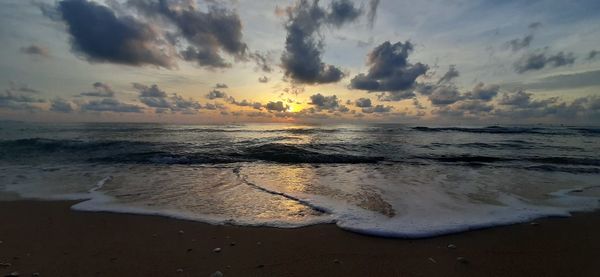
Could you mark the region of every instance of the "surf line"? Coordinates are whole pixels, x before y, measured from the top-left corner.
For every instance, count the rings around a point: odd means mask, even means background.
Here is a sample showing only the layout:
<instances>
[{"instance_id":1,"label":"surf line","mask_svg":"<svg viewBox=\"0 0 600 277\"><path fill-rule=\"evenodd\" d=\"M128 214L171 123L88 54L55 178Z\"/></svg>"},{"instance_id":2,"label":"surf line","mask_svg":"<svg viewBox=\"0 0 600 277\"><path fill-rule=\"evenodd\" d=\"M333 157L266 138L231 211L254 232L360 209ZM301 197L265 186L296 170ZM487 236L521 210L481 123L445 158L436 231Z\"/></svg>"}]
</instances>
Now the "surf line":
<instances>
[{"instance_id":1,"label":"surf line","mask_svg":"<svg viewBox=\"0 0 600 277\"><path fill-rule=\"evenodd\" d=\"M293 201L297 202L310 208L316 211L321 213L330 214L330 211L324 208L315 205L307 201L297 197L284 193L268 189L264 187L258 185L247 180L247 176L243 175L240 171L241 171L240 167L236 167L232 170L240 180L245 184L251 187L269 194L280 196Z\"/></svg>"}]
</instances>

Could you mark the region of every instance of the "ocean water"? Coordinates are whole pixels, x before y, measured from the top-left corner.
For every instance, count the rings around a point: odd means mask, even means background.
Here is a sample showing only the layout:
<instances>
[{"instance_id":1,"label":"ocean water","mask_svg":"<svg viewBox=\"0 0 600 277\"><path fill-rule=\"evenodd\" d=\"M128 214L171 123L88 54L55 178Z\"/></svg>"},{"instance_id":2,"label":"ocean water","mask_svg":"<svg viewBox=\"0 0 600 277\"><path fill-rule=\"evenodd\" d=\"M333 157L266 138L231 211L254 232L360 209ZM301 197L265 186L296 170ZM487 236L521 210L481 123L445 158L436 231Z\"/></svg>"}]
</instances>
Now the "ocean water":
<instances>
[{"instance_id":1,"label":"ocean water","mask_svg":"<svg viewBox=\"0 0 600 277\"><path fill-rule=\"evenodd\" d=\"M524 126L450 127L396 125L321 125L257 124L204 126L151 124L45 124L2 122L0 126L0 192L26 198L53 199L80 199L84 201L72 206L74 210L154 214L218 224L232 224L288 228L321 223L334 223L342 229L373 235L397 237L425 237L526 221L548 216L567 216L576 211L590 211L600 208L600 127Z\"/></svg>"}]
</instances>

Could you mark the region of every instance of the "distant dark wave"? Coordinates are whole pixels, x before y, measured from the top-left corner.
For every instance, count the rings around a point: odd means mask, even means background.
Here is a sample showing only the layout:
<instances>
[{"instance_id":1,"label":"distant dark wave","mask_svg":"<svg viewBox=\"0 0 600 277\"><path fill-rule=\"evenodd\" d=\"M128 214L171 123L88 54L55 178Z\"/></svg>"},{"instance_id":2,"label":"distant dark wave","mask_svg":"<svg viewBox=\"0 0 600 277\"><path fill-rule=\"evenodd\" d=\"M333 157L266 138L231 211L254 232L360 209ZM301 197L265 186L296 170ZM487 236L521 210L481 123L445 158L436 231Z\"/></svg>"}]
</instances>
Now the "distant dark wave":
<instances>
[{"instance_id":1,"label":"distant dark wave","mask_svg":"<svg viewBox=\"0 0 600 277\"><path fill-rule=\"evenodd\" d=\"M446 163L486 163L509 162L525 162L541 164L577 165L588 166L600 166L600 158L570 157L539 157L535 156L533 157L523 156L505 157L487 156L477 155L459 154L457 155L439 155L415 156L414 158L420 159L433 160Z\"/></svg>"},{"instance_id":2,"label":"distant dark wave","mask_svg":"<svg viewBox=\"0 0 600 277\"><path fill-rule=\"evenodd\" d=\"M582 132L593 132L598 129L559 129L536 127L513 127L495 126L491 126L479 128L473 127L474 128L460 127L427 127L420 126L411 128L414 130L424 132L456 132L473 133L496 134L533 134L556 135L569 135L576 134L577 131ZM573 131L575 132L569 132L569 130Z\"/></svg>"},{"instance_id":3,"label":"distant dark wave","mask_svg":"<svg viewBox=\"0 0 600 277\"><path fill-rule=\"evenodd\" d=\"M210 164L259 161L282 163L339 163L344 164L367 163L374 163L385 159L381 157L362 155L356 155L331 151L327 152L309 149L320 147L313 145L291 145L279 143L249 144L243 141L233 146L223 146L218 144L195 146L189 144L173 143L159 143L135 141L91 141L69 140L35 139L21 139L23 140L0 141L0 158L6 160L35 157L41 159L60 159L108 163L175 164ZM331 146L335 148L339 146Z\"/></svg>"}]
</instances>

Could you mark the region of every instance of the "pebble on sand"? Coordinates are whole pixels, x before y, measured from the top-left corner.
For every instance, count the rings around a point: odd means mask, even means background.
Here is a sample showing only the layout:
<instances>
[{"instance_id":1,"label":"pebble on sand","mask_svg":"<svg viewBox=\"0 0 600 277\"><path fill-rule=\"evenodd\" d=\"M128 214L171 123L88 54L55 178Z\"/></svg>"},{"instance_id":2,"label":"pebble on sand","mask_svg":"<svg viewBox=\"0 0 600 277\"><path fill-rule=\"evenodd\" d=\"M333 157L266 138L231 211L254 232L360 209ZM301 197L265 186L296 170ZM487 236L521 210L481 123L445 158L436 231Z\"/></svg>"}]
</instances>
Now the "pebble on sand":
<instances>
[{"instance_id":1,"label":"pebble on sand","mask_svg":"<svg viewBox=\"0 0 600 277\"><path fill-rule=\"evenodd\" d=\"M41 275L39 274L41 273L36 272L32 273L32 275L33 277L37 277Z\"/></svg>"},{"instance_id":2,"label":"pebble on sand","mask_svg":"<svg viewBox=\"0 0 600 277\"><path fill-rule=\"evenodd\" d=\"M0 267L9 267L13 265L10 263L6 263L0 262Z\"/></svg>"},{"instance_id":3,"label":"pebble on sand","mask_svg":"<svg viewBox=\"0 0 600 277\"><path fill-rule=\"evenodd\" d=\"M215 248L214 247L213 252L217 253L221 252L221 248Z\"/></svg>"},{"instance_id":4,"label":"pebble on sand","mask_svg":"<svg viewBox=\"0 0 600 277\"><path fill-rule=\"evenodd\" d=\"M449 244L448 246L447 244L447 248L452 249L456 249L457 247L457 246L453 244Z\"/></svg>"},{"instance_id":5,"label":"pebble on sand","mask_svg":"<svg viewBox=\"0 0 600 277\"><path fill-rule=\"evenodd\" d=\"M9 277L16 277L20 276L19 272L15 272L17 271L13 272L12 272L4 276Z\"/></svg>"},{"instance_id":6,"label":"pebble on sand","mask_svg":"<svg viewBox=\"0 0 600 277\"><path fill-rule=\"evenodd\" d=\"M339 261L341 260L336 259L335 260L334 258L333 263L338 264L342 263Z\"/></svg>"},{"instance_id":7,"label":"pebble on sand","mask_svg":"<svg viewBox=\"0 0 600 277\"><path fill-rule=\"evenodd\" d=\"M184 231L183 230L179 230L178 234L179 233L180 234L184 234Z\"/></svg>"},{"instance_id":8,"label":"pebble on sand","mask_svg":"<svg viewBox=\"0 0 600 277\"><path fill-rule=\"evenodd\" d=\"M459 257L455 260L457 260L457 262L465 264L469 262L468 261L465 257Z\"/></svg>"},{"instance_id":9,"label":"pebble on sand","mask_svg":"<svg viewBox=\"0 0 600 277\"><path fill-rule=\"evenodd\" d=\"M232 242L231 241L230 246L235 246L236 244L236 242Z\"/></svg>"},{"instance_id":10,"label":"pebble on sand","mask_svg":"<svg viewBox=\"0 0 600 277\"><path fill-rule=\"evenodd\" d=\"M530 225L533 226L537 226L540 224L536 222L531 222Z\"/></svg>"},{"instance_id":11,"label":"pebble on sand","mask_svg":"<svg viewBox=\"0 0 600 277\"><path fill-rule=\"evenodd\" d=\"M222 277L223 275L223 273L219 271L217 271L213 273L209 276L212 277Z\"/></svg>"},{"instance_id":12,"label":"pebble on sand","mask_svg":"<svg viewBox=\"0 0 600 277\"><path fill-rule=\"evenodd\" d=\"M182 273L185 271L181 268L180 268L175 271L178 273Z\"/></svg>"}]
</instances>

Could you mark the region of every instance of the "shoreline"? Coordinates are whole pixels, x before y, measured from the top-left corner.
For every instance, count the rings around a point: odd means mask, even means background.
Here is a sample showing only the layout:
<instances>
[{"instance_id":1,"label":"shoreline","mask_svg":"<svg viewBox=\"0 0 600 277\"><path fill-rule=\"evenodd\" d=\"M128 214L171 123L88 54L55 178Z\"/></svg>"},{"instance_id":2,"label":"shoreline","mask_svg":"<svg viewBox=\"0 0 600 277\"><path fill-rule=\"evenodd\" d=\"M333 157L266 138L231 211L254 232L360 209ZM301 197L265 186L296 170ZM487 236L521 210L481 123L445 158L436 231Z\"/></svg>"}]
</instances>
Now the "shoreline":
<instances>
[{"instance_id":1,"label":"shoreline","mask_svg":"<svg viewBox=\"0 0 600 277\"><path fill-rule=\"evenodd\" d=\"M80 201L58 201L19 200L0 202L0 242L0 277L15 271L26 277L38 272L42 276L208 276L218 270L227 276L413 276L594 276L600 271L597 261L600 252L600 212L576 213L571 217L537 219L535 224L525 223L494 227L422 239L406 239L375 237L342 230L333 224L321 224L296 228L284 228L219 225L148 215L74 211L69 208Z\"/></svg>"}]
</instances>

